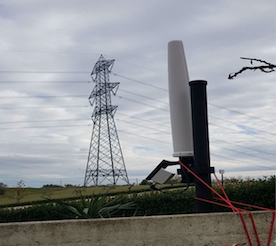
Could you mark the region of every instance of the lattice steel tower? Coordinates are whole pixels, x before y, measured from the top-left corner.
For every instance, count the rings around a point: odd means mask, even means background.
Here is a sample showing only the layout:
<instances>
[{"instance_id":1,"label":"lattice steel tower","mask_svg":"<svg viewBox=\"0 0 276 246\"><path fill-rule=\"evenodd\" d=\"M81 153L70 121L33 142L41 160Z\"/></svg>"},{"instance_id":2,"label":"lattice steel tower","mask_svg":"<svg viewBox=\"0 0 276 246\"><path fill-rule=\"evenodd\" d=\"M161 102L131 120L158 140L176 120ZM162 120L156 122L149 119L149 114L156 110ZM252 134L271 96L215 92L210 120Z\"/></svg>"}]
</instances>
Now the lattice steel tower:
<instances>
[{"instance_id":1,"label":"lattice steel tower","mask_svg":"<svg viewBox=\"0 0 276 246\"><path fill-rule=\"evenodd\" d=\"M115 60L106 60L102 54L96 63L91 73L91 77L95 83L95 86L90 95L89 100L92 107L94 103L94 110L92 114L93 127L88 158L84 182L84 186L87 186L92 180L96 187L106 181L110 182L115 185L119 179L129 183L128 177L119 140L114 119L114 117L117 107L111 104L111 92L114 96L118 90L119 82L111 83L109 81L109 74L111 71Z\"/></svg>"}]
</instances>

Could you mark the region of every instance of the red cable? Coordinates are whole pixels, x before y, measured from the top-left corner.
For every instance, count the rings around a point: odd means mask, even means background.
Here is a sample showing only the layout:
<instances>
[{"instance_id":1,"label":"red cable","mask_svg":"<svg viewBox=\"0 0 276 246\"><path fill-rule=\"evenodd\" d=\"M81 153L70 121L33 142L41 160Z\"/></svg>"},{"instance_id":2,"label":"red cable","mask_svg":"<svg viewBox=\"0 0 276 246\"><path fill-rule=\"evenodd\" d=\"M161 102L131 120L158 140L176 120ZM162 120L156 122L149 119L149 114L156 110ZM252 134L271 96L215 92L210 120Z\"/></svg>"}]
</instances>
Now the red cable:
<instances>
[{"instance_id":1,"label":"red cable","mask_svg":"<svg viewBox=\"0 0 276 246\"><path fill-rule=\"evenodd\" d=\"M227 195L224 189L223 188L222 184L220 182L215 173L214 174L214 175L218 184L224 195L228 202L232 204ZM234 213L233 209L232 210Z\"/></svg>"},{"instance_id":2,"label":"red cable","mask_svg":"<svg viewBox=\"0 0 276 246\"><path fill-rule=\"evenodd\" d=\"M180 161L178 162L189 172L201 182L217 195L219 196L219 198L215 198L223 201L227 203L228 205L229 206L225 205L200 198L195 198L195 199L204 201L231 208L233 212L236 211L238 212L242 221L250 246L252 246L251 240L244 220L243 216L240 211L243 211L249 213L250 217L253 227L255 236L259 246L261 245L260 242L258 235L256 226L254 220L253 215L250 211L242 209L239 209L233 206L232 203L240 205L247 206L263 210L272 211L273 213L272 220L270 228L268 242L267 241L267 246L269 246L271 241L276 214L275 210L265 208L258 206L251 205L243 203L230 201L224 189L219 180L215 174L214 172L214 175L220 188L225 196L225 198L224 198L218 193L213 189L205 182L194 173Z\"/></svg>"},{"instance_id":3,"label":"red cable","mask_svg":"<svg viewBox=\"0 0 276 246\"><path fill-rule=\"evenodd\" d=\"M193 172L180 161L179 160L180 165L181 165L189 172L195 177L202 183L212 191L218 196L232 208L230 209L237 211L239 214L242 221L243 226L245 230L248 241L250 245L251 246L253 246L247 229L243 216L239 210L233 206L229 200L224 198L217 192L212 188L204 181L200 178Z\"/></svg>"},{"instance_id":4,"label":"red cable","mask_svg":"<svg viewBox=\"0 0 276 246\"><path fill-rule=\"evenodd\" d=\"M249 213L250 217L254 232L258 245L258 246L262 246L261 245L258 235L256 226L254 220L253 216L251 212L252 211L243 210L248 213ZM217 177L215 173L214 174L214 175L218 184L220 188L224 194L227 200L231 203L232 203L229 199L222 185ZM244 227L246 231L246 234L247 232L249 237L249 234L247 230L246 225L244 225ZM243 221L243 218L242 219Z\"/></svg>"},{"instance_id":5,"label":"red cable","mask_svg":"<svg viewBox=\"0 0 276 246\"><path fill-rule=\"evenodd\" d=\"M179 160L180 165L181 165L189 172L194 176L201 182L206 186L212 191L225 202L230 206L234 208L235 210L235 207L224 198L216 191L211 187L204 181L200 178L193 172L180 161Z\"/></svg>"},{"instance_id":6,"label":"red cable","mask_svg":"<svg viewBox=\"0 0 276 246\"><path fill-rule=\"evenodd\" d=\"M268 241L267 246L269 246L270 245L273 231L273 227L274 225L276 212L275 210L262 207L254 205L251 205L244 203L232 201L229 201L232 203L244 206L246 206L262 210L270 211L274 213L273 214L270 228ZM214 198L220 200L222 199L219 198Z\"/></svg>"},{"instance_id":7,"label":"red cable","mask_svg":"<svg viewBox=\"0 0 276 246\"><path fill-rule=\"evenodd\" d=\"M273 231L273 227L274 225L276 212L275 210L262 207L254 205L251 205L244 203L232 201L229 201L232 203L244 206L246 206L259 209L262 210L270 211L273 212L272 220L270 228L268 241L267 246L269 246L270 245ZM222 199L219 198L214 198L220 200Z\"/></svg>"}]
</instances>

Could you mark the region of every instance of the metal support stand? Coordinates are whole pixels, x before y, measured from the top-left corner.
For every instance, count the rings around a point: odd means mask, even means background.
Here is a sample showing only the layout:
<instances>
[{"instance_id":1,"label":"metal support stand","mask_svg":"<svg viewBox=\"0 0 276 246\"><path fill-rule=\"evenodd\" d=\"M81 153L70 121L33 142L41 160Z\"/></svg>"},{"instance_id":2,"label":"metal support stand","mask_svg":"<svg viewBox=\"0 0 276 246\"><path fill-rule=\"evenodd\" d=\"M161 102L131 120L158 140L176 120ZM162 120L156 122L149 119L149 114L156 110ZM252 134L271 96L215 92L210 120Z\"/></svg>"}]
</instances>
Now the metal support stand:
<instances>
[{"instance_id":1,"label":"metal support stand","mask_svg":"<svg viewBox=\"0 0 276 246\"><path fill-rule=\"evenodd\" d=\"M207 103L206 88L207 82L202 80L190 81L191 97L192 114L193 130L194 156L194 165L197 175L204 181L211 186L211 175L209 147L208 124L207 107ZM210 190L203 184L199 181L195 179L196 193L196 197L211 200L212 194ZM196 200L196 212L204 213L212 211L212 204Z\"/></svg>"}]
</instances>

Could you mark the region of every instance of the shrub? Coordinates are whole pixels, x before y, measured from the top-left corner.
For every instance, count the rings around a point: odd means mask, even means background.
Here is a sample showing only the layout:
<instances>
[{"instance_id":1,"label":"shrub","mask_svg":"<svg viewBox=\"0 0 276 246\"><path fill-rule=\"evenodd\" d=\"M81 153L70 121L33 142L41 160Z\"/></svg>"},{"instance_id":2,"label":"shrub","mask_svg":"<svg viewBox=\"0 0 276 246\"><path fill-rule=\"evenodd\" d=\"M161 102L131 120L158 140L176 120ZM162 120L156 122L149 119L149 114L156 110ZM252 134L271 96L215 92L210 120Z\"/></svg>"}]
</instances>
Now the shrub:
<instances>
[{"instance_id":1,"label":"shrub","mask_svg":"<svg viewBox=\"0 0 276 246\"><path fill-rule=\"evenodd\" d=\"M139 193L133 192L132 194L128 193L122 193L116 196L116 204L134 203L138 209L136 215L144 216L157 215L174 214L195 213L195 191L194 187L191 187L186 191L182 188L170 190L154 191L144 191ZM239 182L226 184L224 187L227 194L230 200L261 206L267 208L274 209L275 203L275 176L264 179L252 180L244 181L240 180ZM64 209L64 206L59 205L58 201L56 206L53 202L49 204L39 205L34 205L28 208L15 210L0 210L0 222L46 220L75 219L77 214ZM69 199L66 201L71 201L70 204L78 209L82 213L87 206L88 202L84 207L80 202ZM135 209L127 209L122 213L113 215L116 216L133 216ZM213 205L213 212L231 211L230 209ZM213 185L214 189L221 193L221 192L217 186ZM89 199L89 196L84 196L83 199ZM114 196L111 192L109 195Z\"/></svg>"},{"instance_id":2,"label":"shrub","mask_svg":"<svg viewBox=\"0 0 276 246\"><path fill-rule=\"evenodd\" d=\"M0 182L0 195L5 195L7 186L6 184Z\"/></svg>"}]
</instances>

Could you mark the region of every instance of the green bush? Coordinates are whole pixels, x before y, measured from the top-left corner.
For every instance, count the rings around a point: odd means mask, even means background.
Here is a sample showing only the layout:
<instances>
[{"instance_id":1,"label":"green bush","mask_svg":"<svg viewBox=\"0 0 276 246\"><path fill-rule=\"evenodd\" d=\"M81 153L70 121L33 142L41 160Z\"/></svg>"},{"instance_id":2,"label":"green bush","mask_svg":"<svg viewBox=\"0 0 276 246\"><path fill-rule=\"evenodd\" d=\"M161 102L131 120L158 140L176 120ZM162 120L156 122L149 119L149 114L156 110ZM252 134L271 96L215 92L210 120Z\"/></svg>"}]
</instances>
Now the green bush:
<instances>
[{"instance_id":1,"label":"green bush","mask_svg":"<svg viewBox=\"0 0 276 246\"><path fill-rule=\"evenodd\" d=\"M157 215L174 214L195 213L195 191L194 187L190 187L185 193L183 188L173 189L175 190L150 191L139 193L135 192L131 194L119 193L118 196L117 202L123 204L133 202L138 208L136 215L144 216ZM226 192L230 200L261 206L267 208L274 209L275 203L275 176L271 176L271 177L263 179L244 181L240 181L233 183L229 183L224 186ZM75 214L65 211L63 206L50 203L51 204L32 205L34 206L23 209L14 209L10 210L6 209L0 209L0 222L29 221L55 220L66 219L72 219L76 218ZM230 209L219 206L213 205L213 212L226 211L231 211ZM135 210L129 210L117 216L133 216ZM72 205L78 206L78 202L70 200ZM214 189L222 193L217 186L213 185Z\"/></svg>"},{"instance_id":2,"label":"green bush","mask_svg":"<svg viewBox=\"0 0 276 246\"><path fill-rule=\"evenodd\" d=\"M18 209L14 209L8 210L9 209L1 210L0 211L0 221L1 223L8 222L14 222L33 221L54 220L71 219L75 218L73 214L64 213L64 208L58 205L49 204L47 205L38 205L30 207Z\"/></svg>"}]
</instances>

